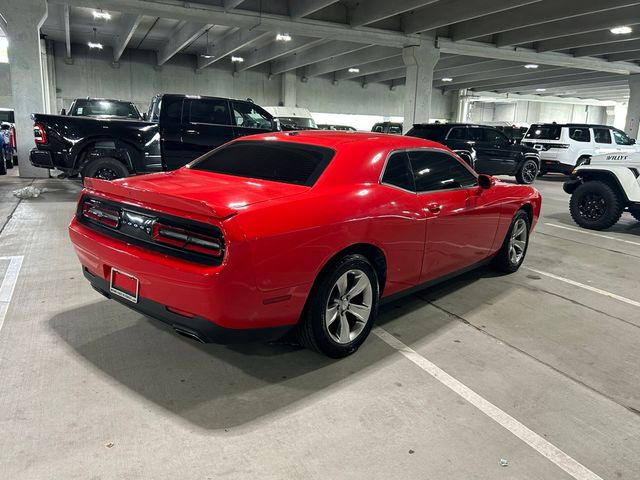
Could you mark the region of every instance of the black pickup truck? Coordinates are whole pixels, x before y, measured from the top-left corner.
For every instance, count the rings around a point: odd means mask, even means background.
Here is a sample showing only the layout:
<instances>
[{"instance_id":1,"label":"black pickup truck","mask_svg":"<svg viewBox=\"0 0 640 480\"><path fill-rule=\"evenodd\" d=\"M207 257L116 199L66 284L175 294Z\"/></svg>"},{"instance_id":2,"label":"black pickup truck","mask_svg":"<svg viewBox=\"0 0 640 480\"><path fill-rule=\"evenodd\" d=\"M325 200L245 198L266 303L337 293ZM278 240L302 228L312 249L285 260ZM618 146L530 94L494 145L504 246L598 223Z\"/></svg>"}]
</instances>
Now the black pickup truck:
<instances>
[{"instance_id":1,"label":"black pickup truck","mask_svg":"<svg viewBox=\"0 0 640 480\"><path fill-rule=\"evenodd\" d=\"M30 161L34 166L48 169L56 168L71 176L78 175L111 180L137 174L177 169L216 147L241 136L278 130L280 126L267 111L250 102L223 98L165 94L154 97L147 113L148 121L110 118L96 118L37 114L33 115L36 148L30 152Z\"/></svg>"}]
</instances>

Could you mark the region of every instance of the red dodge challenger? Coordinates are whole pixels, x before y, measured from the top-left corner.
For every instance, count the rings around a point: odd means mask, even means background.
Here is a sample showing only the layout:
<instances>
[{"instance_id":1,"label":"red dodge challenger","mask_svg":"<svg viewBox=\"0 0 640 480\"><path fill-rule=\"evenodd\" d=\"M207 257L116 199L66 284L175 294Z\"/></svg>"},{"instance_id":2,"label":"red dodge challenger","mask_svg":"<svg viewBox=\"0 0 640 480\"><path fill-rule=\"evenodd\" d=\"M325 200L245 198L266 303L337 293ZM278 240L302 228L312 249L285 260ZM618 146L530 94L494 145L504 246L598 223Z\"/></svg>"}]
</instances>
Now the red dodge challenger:
<instances>
[{"instance_id":1,"label":"red dodge challenger","mask_svg":"<svg viewBox=\"0 0 640 480\"><path fill-rule=\"evenodd\" d=\"M279 338L294 327L302 344L332 357L343 357L355 351L369 335L380 302L489 262L502 271L515 272L524 260L530 235L541 209L541 195L531 186L506 184L473 172L458 156L440 144L416 138L367 133L299 132L254 135L226 144L179 170L113 181L87 179L69 232L87 279L98 292L144 314L168 323L179 333L203 342L227 343L236 341Z\"/></svg>"}]
</instances>

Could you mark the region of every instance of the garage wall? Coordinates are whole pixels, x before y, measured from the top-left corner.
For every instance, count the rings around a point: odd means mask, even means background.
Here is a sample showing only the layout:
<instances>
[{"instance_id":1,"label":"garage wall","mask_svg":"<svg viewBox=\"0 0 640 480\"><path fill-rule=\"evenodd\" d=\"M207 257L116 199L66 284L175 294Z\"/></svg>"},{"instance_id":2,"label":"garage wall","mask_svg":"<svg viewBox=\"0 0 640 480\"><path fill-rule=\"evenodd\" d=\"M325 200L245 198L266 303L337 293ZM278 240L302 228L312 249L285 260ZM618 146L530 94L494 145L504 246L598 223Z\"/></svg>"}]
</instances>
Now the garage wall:
<instances>
[{"instance_id":1,"label":"garage wall","mask_svg":"<svg viewBox=\"0 0 640 480\"><path fill-rule=\"evenodd\" d=\"M565 123L569 122L582 123L605 123L607 119L606 107L587 105L562 104L543 102L518 101L511 103L499 103L495 105L493 121L504 121L518 123L550 122Z\"/></svg>"}]
</instances>

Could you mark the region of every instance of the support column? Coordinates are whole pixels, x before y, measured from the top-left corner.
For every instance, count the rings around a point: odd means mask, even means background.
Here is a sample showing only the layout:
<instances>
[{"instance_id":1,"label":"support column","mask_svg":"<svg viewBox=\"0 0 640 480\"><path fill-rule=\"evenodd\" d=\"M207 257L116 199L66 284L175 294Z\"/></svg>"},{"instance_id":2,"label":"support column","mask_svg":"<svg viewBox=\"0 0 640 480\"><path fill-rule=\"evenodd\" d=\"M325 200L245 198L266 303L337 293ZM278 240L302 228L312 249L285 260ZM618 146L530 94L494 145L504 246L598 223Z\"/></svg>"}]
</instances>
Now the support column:
<instances>
[{"instance_id":1,"label":"support column","mask_svg":"<svg viewBox=\"0 0 640 480\"><path fill-rule=\"evenodd\" d=\"M469 112L469 106L468 93L466 89L462 89L454 92L453 100L453 117L451 121L460 123L464 123L468 122Z\"/></svg>"},{"instance_id":2,"label":"support column","mask_svg":"<svg viewBox=\"0 0 640 480\"><path fill-rule=\"evenodd\" d=\"M289 71L281 74L281 100L282 106L291 107L297 107L297 94L296 90L297 86L297 77L295 71Z\"/></svg>"},{"instance_id":3,"label":"support column","mask_svg":"<svg viewBox=\"0 0 640 480\"><path fill-rule=\"evenodd\" d=\"M638 137L640 134L640 74L634 74L629 77L630 96L628 105L626 121L625 127L625 131L629 137L639 140Z\"/></svg>"},{"instance_id":4,"label":"support column","mask_svg":"<svg viewBox=\"0 0 640 480\"><path fill-rule=\"evenodd\" d=\"M405 103L404 110L404 124L403 128L405 133L416 123L424 123L429 121L431 109L434 73L434 68L440 57L440 51L433 45L408 46L403 49L403 59L406 69Z\"/></svg>"},{"instance_id":5,"label":"support column","mask_svg":"<svg viewBox=\"0 0 640 480\"><path fill-rule=\"evenodd\" d=\"M47 0L0 0L0 13L6 22L2 21L2 27L8 38L8 52L11 75L12 96L13 106L15 112L16 132L18 146L19 172L21 177L48 177L48 170L33 167L29 161L29 152L34 145L31 113L45 112L45 104L41 45L39 35L39 31L47 16Z\"/></svg>"}]
</instances>

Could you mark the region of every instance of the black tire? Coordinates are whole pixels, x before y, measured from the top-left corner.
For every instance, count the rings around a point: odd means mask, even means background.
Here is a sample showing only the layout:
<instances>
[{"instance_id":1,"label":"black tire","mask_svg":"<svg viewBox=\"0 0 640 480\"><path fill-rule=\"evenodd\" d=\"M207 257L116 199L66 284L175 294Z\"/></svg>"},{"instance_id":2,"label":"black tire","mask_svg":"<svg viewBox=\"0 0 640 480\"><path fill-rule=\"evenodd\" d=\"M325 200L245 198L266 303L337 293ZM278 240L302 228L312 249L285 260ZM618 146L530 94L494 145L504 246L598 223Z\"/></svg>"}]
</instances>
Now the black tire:
<instances>
[{"instance_id":1,"label":"black tire","mask_svg":"<svg viewBox=\"0 0 640 480\"><path fill-rule=\"evenodd\" d=\"M618 194L611 186L604 182L600 181L587 181L576 188L571 196L569 205L571 216L577 225L587 229L598 230L607 229L618 222L624 210L624 203Z\"/></svg>"},{"instance_id":2,"label":"black tire","mask_svg":"<svg viewBox=\"0 0 640 480\"><path fill-rule=\"evenodd\" d=\"M539 171L539 167L538 163L534 160L530 159L526 159L522 164L520 168L516 174L516 179L519 184L529 184L533 183L538 175Z\"/></svg>"},{"instance_id":3,"label":"black tire","mask_svg":"<svg viewBox=\"0 0 640 480\"><path fill-rule=\"evenodd\" d=\"M497 270L507 273L512 273L518 270L524 261L528 249L531 220L525 211L519 210L513 218L502 245L496 256L493 258L493 267ZM519 247L511 242L517 229L518 230L523 226L525 227L522 233L523 237L516 237L520 242L524 237L524 247ZM512 249L517 249L515 258Z\"/></svg>"},{"instance_id":4,"label":"black tire","mask_svg":"<svg viewBox=\"0 0 640 480\"><path fill-rule=\"evenodd\" d=\"M319 278L311 292L298 327L298 337L301 345L332 358L342 358L355 352L365 340L370 332L377 313L379 290L378 279L375 270L366 257L358 254L349 254L332 263ZM350 272L359 272L365 275L371 289L367 293L371 304L368 318L363 322L358 322L353 314L348 310L342 311L343 306L337 306L340 302L339 298L334 304L336 309L335 321L327 326L327 314L329 307L335 293L339 293L338 280L345 276L354 275ZM341 335L342 315L357 333L351 340L340 343L334 338ZM364 301L365 291L353 297L354 303ZM351 285L346 291L347 294L354 285ZM349 303L348 308L354 306Z\"/></svg>"},{"instance_id":5,"label":"black tire","mask_svg":"<svg viewBox=\"0 0 640 480\"><path fill-rule=\"evenodd\" d=\"M629 211L635 220L640 221L640 209L632 209Z\"/></svg>"},{"instance_id":6,"label":"black tire","mask_svg":"<svg viewBox=\"0 0 640 480\"><path fill-rule=\"evenodd\" d=\"M107 180L111 180L128 177L130 174L125 165L120 161L114 158L106 157L102 157L91 161L83 167L81 175L84 177L98 178Z\"/></svg>"}]
</instances>

